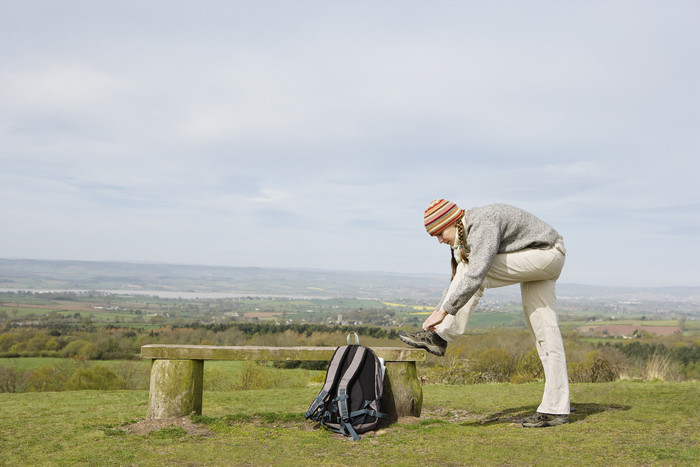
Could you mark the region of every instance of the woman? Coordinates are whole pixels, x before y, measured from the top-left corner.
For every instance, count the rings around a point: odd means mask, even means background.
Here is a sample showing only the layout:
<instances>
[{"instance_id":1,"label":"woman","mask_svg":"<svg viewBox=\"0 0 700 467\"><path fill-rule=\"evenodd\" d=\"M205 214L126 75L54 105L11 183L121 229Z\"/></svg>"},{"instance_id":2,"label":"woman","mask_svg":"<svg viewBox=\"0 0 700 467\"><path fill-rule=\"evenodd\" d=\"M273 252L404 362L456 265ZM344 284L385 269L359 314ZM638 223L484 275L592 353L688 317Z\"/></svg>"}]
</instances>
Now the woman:
<instances>
[{"instance_id":1,"label":"woman","mask_svg":"<svg viewBox=\"0 0 700 467\"><path fill-rule=\"evenodd\" d=\"M544 396L535 414L521 421L524 427L556 426L567 422L570 409L568 378L563 342L558 325L556 306L555 283L563 267L566 253L561 236L551 226L528 212L510 205L498 204L479 207L464 211L450 201L440 199L432 202L425 211L424 220L426 231L441 243L451 246L452 280L440 303L423 324L423 331L412 333L400 332L399 337L408 344L439 356L444 355L448 343L453 341L465 331L469 319L485 289L520 283L526 324L533 338L544 369L545 379Z\"/></svg>"}]
</instances>

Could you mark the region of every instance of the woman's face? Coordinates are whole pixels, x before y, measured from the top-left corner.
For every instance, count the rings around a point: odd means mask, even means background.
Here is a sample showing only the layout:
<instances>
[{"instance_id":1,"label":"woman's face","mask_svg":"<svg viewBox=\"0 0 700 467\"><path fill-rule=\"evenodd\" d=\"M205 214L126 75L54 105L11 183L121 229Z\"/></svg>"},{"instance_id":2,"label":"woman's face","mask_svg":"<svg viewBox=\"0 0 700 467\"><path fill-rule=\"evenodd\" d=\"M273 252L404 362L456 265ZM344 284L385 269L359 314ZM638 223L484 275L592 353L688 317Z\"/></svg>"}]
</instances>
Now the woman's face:
<instances>
[{"instance_id":1,"label":"woman's face","mask_svg":"<svg viewBox=\"0 0 700 467\"><path fill-rule=\"evenodd\" d=\"M456 226L453 224L444 229L444 230L435 236L438 240L440 244L446 244L450 246L454 244L456 237Z\"/></svg>"}]
</instances>

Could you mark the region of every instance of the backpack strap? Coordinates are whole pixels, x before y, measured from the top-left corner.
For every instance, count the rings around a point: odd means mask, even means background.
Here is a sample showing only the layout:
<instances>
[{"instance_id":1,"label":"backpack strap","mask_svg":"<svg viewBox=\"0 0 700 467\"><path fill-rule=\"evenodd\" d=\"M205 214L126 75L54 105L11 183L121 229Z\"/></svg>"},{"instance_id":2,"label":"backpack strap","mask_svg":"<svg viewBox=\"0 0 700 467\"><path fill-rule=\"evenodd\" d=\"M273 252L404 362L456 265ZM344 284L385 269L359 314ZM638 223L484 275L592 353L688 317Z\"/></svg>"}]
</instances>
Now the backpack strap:
<instances>
[{"instance_id":1,"label":"backpack strap","mask_svg":"<svg viewBox=\"0 0 700 467\"><path fill-rule=\"evenodd\" d=\"M321 409L325 409L325 403L328 396L332 390L335 382L336 376L349 349L349 346L341 346L336 349L330 363L328 368L325 382L323 387L315 399L310 406L305 415L306 419L318 420L324 417Z\"/></svg>"},{"instance_id":2,"label":"backpack strap","mask_svg":"<svg viewBox=\"0 0 700 467\"><path fill-rule=\"evenodd\" d=\"M353 418L360 416L360 415L364 415L364 418L368 417L383 418L387 418L388 414L380 412L374 410L371 406L374 401L366 400L364 404L362 409L354 411L350 413L350 417Z\"/></svg>"},{"instance_id":3,"label":"backpack strap","mask_svg":"<svg viewBox=\"0 0 700 467\"><path fill-rule=\"evenodd\" d=\"M367 348L358 345L357 350L350 364L344 374L338 386L338 391L337 404L341 427L344 431L344 433L352 436L355 441L360 439L350 422L351 414L349 410L347 401L349 397L348 390L351 380L354 380L363 362Z\"/></svg>"}]
</instances>

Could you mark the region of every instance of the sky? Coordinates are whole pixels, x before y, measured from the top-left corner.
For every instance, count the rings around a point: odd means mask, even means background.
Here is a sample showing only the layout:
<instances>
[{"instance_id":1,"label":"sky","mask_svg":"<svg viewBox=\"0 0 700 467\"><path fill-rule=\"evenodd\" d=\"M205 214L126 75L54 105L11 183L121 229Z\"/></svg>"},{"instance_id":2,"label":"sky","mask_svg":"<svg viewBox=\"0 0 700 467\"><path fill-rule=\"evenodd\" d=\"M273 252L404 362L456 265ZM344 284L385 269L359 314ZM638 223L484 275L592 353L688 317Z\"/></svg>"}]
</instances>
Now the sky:
<instances>
[{"instance_id":1,"label":"sky","mask_svg":"<svg viewBox=\"0 0 700 467\"><path fill-rule=\"evenodd\" d=\"M424 231L423 212L432 199L446 198L465 208L497 203L516 204L548 222L563 235L569 255L560 282L612 286L700 286L700 189L697 184L700 167L700 1L410 1L180 1L22 1L0 0L0 257L259 267L449 274L449 251Z\"/></svg>"}]
</instances>

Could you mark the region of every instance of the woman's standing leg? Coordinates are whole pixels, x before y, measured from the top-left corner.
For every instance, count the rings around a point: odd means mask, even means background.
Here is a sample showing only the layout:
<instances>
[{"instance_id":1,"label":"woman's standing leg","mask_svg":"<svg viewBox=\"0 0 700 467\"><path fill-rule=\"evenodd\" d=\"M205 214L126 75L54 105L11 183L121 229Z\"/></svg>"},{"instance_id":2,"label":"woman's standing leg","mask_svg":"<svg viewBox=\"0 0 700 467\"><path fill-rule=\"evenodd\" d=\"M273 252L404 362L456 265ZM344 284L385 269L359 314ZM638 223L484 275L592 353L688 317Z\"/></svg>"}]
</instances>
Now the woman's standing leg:
<instances>
[{"instance_id":1,"label":"woman's standing leg","mask_svg":"<svg viewBox=\"0 0 700 467\"><path fill-rule=\"evenodd\" d=\"M563 342L558 324L556 308L555 280L538 281L521 283L521 290L523 306L527 325L535 341L537 352L542 362L545 375L545 387L542 401L536 412L551 414L569 414L570 409L568 376Z\"/></svg>"},{"instance_id":2,"label":"woman's standing leg","mask_svg":"<svg viewBox=\"0 0 700 467\"><path fill-rule=\"evenodd\" d=\"M556 303L555 284L564 266L566 252L561 237L554 247L546 250L528 249L517 252L497 255L485 281L486 288L503 286L516 282L520 282L523 307L526 323L532 335L545 372L545 387L542 402L538 409L539 413L558 414L570 414L568 375L563 343L558 324Z\"/></svg>"}]
</instances>

